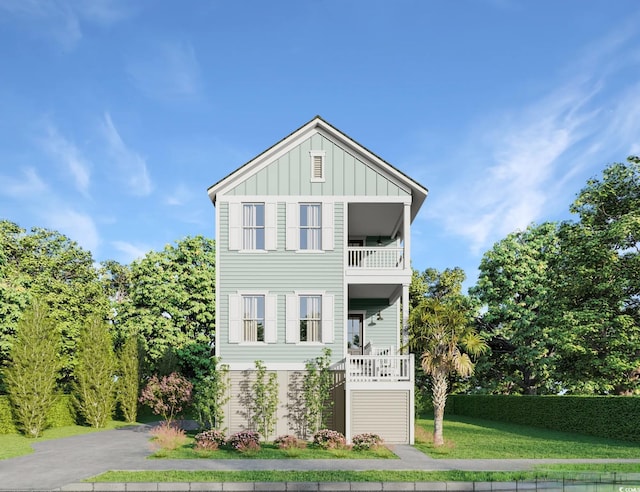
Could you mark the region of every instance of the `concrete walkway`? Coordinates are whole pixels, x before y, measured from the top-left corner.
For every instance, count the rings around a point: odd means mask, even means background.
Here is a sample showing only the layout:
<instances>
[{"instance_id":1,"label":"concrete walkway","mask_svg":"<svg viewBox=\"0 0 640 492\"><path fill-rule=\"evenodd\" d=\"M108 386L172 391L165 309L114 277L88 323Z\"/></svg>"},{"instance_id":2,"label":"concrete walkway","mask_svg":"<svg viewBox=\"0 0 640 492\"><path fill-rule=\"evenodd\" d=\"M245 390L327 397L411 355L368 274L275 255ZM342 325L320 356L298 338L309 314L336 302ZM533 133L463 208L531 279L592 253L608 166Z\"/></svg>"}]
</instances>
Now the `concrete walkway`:
<instances>
[{"instance_id":1,"label":"concrete walkway","mask_svg":"<svg viewBox=\"0 0 640 492\"><path fill-rule=\"evenodd\" d=\"M146 458L150 454L148 426L133 426L114 430L98 432L61 439L33 443L35 452L29 455L0 461L0 490L220 490L259 490L258 484L245 484L243 489L240 484L146 484L83 484L78 484L83 480L110 470L301 470L453 470L498 471L527 470L544 463L577 463L640 462L640 460L556 460L552 459L534 460L523 459L499 460L471 460L433 459L409 446L397 446L393 449L400 459L377 460L264 460L260 459L218 460L199 459L183 460L151 460ZM370 485L366 488L360 483L353 483L346 490L382 490L382 484ZM282 484L265 485L261 490L294 490ZM414 484L398 484L393 490L417 490ZM322 488L322 484L309 485L303 490L336 490L329 488ZM448 490L440 487L419 490ZM640 492L640 477L636 489ZM465 484L457 483L456 487L461 487Z\"/></svg>"}]
</instances>

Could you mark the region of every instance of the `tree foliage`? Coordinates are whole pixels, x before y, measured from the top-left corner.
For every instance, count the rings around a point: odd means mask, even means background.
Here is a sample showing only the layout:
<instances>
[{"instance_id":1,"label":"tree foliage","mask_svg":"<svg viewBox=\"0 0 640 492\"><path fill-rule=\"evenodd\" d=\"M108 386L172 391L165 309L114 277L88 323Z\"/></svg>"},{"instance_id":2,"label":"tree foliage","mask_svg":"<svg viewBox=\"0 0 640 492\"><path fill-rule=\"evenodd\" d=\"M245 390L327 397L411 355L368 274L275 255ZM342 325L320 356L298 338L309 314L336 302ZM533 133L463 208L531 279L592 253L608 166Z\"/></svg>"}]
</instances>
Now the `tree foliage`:
<instances>
[{"instance_id":1,"label":"tree foliage","mask_svg":"<svg viewBox=\"0 0 640 492\"><path fill-rule=\"evenodd\" d=\"M132 262L130 276L130 286L127 293L126 282L111 283L112 292L118 291L127 298L117 306L117 328L119 337L126 338L128 332L136 332L140 334L151 372L156 372L161 361L168 353L177 359L176 363L187 377L195 377L198 370L193 364L206 364L211 355L211 348L215 341L215 242L200 236L184 238L173 246L168 244L162 252L150 252L143 259ZM181 357L185 350L190 354L198 351L203 355L196 361L192 360L187 365ZM120 272L112 278L121 279L127 272ZM186 348L194 344L200 347L192 350Z\"/></svg>"},{"instance_id":2,"label":"tree foliage","mask_svg":"<svg viewBox=\"0 0 640 492\"><path fill-rule=\"evenodd\" d=\"M114 352L113 343L108 324L99 317L93 316L86 324L79 337L77 348L77 363L75 371L74 394L74 400L79 412L88 424L96 428L103 428L114 415L116 399L116 383L117 363Z\"/></svg>"},{"instance_id":3,"label":"tree foliage","mask_svg":"<svg viewBox=\"0 0 640 492\"><path fill-rule=\"evenodd\" d=\"M266 367L262 361L255 361L255 378L251 387L253 399L251 411L252 420L257 430L265 440L274 433L277 418L278 396L279 386L276 372L267 373Z\"/></svg>"},{"instance_id":4,"label":"tree foliage","mask_svg":"<svg viewBox=\"0 0 640 492\"><path fill-rule=\"evenodd\" d=\"M193 393L193 385L189 380L177 373L173 373L166 376L159 377L155 375L151 377L142 392L139 401L144 404L150 407L154 414L163 416L165 422L171 423L178 414L191 402Z\"/></svg>"},{"instance_id":5,"label":"tree foliage","mask_svg":"<svg viewBox=\"0 0 640 492\"><path fill-rule=\"evenodd\" d=\"M579 222L564 222L559 229L560 251L553 264L554 282L553 306L555 331L559 356L558 376L567 390L574 393L606 393L627 394L640 392L640 160L633 156L625 163L614 163L603 171L601 179L591 178L578 195L570 210L579 216Z\"/></svg>"},{"instance_id":6,"label":"tree foliage","mask_svg":"<svg viewBox=\"0 0 640 492\"><path fill-rule=\"evenodd\" d=\"M557 386L553 374L554 348L549 320L546 311L551 293L549 264L558 252L557 226L551 222L538 225L531 225L525 230L512 233L494 245L492 249L484 254L479 267L480 273L476 286L470 290L471 294L479 299L487 308L479 320L480 331L488 340L490 351L478 361L476 377L485 391L509 394L533 394L554 392Z\"/></svg>"},{"instance_id":7,"label":"tree foliage","mask_svg":"<svg viewBox=\"0 0 640 492\"><path fill-rule=\"evenodd\" d=\"M312 361L309 361L305 364L306 372L303 383L303 396L305 405L304 410L305 414L306 430L312 435L321 429L327 426L333 401L331 394L333 383L333 376L329 368L331 361L331 349L325 348L321 356L317 357Z\"/></svg>"},{"instance_id":8,"label":"tree foliage","mask_svg":"<svg viewBox=\"0 0 640 492\"><path fill-rule=\"evenodd\" d=\"M224 406L230 399L229 391L230 387L229 373L229 369L227 365L221 364L217 358L212 357L209 371L198 376L194 381L194 389L193 408L197 414L197 419L201 427L211 429L222 430L224 418Z\"/></svg>"},{"instance_id":9,"label":"tree foliage","mask_svg":"<svg viewBox=\"0 0 640 492\"><path fill-rule=\"evenodd\" d=\"M117 373L118 377L116 386L117 390L117 400L123 415L127 422L135 422L137 417L137 410L140 387L140 344L138 336L132 335L126 339L120 348L117 352L118 365L118 369Z\"/></svg>"},{"instance_id":10,"label":"tree foliage","mask_svg":"<svg viewBox=\"0 0 640 492\"><path fill-rule=\"evenodd\" d=\"M58 348L59 344L59 334L53 322L48 316L46 303L35 297L17 325L16 335L10 353L11 359L4 371L4 376L13 411L19 429L29 437L37 438L46 427L49 412L55 401L56 380L59 368Z\"/></svg>"},{"instance_id":11,"label":"tree foliage","mask_svg":"<svg viewBox=\"0 0 640 492\"><path fill-rule=\"evenodd\" d=\"M14 223L4 220L0 224L0 302L0 362L6 361L20 315L33 297L40 297L48 307L48 315L61 335L59 354L61 365L61 380L69 383L75 362L76 343L84 321L94 314L104 316L107 311L108 301L99 281L91 253L80 248L78 244L58 232L35 227L28 233Z\"/></svg>"}]
</instances>

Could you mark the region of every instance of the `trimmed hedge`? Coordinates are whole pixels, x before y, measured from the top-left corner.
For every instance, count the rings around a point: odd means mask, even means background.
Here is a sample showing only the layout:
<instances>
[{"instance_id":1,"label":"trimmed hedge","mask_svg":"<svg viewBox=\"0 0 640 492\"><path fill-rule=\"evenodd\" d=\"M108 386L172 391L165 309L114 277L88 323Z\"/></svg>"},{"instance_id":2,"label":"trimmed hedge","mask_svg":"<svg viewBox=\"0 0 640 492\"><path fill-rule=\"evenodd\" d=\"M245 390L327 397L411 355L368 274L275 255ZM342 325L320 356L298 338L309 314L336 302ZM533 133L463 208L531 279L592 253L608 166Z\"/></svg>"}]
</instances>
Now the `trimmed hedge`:
<instances>
[{"instance_id":1,"label":"trimmed hedge","mask_svg":"<svg viewBox=\"0 0 640 492\"><path fill-rule=\"evenodd\" d=\"M76 415L70 395L59 395L50 412L48 418L49 428L63 427L76 424ZM11 408L8 396L4 395L0 395L0 434L13 434L18 432L12 417Z\"/></svg>"},{"instance_id":2,"label":"trimmed hedge","mask_svg":"<svg viewBox=\"0 0 640 492\"><path fill-rule=\"evenodd\" d=\"M580 433L595 436L636 442L640 442L640 397L608 396L523 396L501 395L450 395L447 400L446 410L448 414L473 417L538 427L560 431Z\"/></svg>"}]
</instances>

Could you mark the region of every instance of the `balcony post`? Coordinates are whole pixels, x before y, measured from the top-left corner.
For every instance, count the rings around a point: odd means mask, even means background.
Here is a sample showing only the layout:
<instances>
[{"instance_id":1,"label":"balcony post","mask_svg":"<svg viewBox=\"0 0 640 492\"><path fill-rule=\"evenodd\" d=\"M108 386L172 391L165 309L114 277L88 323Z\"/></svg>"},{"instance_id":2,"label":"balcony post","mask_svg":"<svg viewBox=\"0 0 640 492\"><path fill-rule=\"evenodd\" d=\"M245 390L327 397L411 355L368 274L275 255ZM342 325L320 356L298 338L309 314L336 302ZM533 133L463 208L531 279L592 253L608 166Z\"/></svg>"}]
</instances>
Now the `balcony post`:
<instances>
[{"instance_id":1,"label":"balcony post","mask_svg":"<svg viewBox=\"0 0 640 492\"><path fill-rule=\"evenodd\" d=\"M405 203L404 206L403 231L402 240L403 238L404 253L403 257L404 261L404 269L408 271L411 267L410 261L411 255L411 237L410 233L411 215L411 203Z\"/></svg>"}]
</instances>

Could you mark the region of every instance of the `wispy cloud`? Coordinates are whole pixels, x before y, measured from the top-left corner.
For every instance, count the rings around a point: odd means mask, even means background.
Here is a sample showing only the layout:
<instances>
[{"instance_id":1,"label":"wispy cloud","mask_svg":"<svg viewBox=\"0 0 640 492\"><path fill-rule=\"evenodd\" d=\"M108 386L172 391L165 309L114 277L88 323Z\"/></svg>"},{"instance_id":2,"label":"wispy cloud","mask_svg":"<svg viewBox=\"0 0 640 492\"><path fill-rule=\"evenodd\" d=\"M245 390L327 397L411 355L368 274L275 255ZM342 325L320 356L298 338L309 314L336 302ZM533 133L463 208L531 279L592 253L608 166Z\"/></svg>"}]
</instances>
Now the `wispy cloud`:
<instances>
[{"instance_id":1,"label":"wispy cloud","mask_svg":"<svg viewBox=\"0 0 640 492\"><path fill-rule=\"evenodd\" d=\"M93 0L89 1L79 0L0 0L0 9L20 22L35 36L53 40L56 44L66 50L72 50L83 37L82 24L87 23L111 24L129 16L132 11L120 0Z\"/></svg>"},{"instance_id":2,"label":"wispy cloud","mask_svg":"<svg viewBox=\"0 0 640 492\"><path fill-rule=\"evenodd\" d=\"M508 233L544 219L555 202L559 190L569 179L585 169L594 158L594 154L604 149L611 150L625 146L629 149L629 142L636 142L640 131L640 121L635 117L640 109L640 86L634 81L632 88L616 90L611 80L630 64L637 70L638 60L631 46L635 40L630 31L625 38L620 33L600 43L597 57L592 50L572 66L572 72L547 93L520 108L503 110L502 114L479 121L477 133L465 143L463 152L472 162L466 161L471 172L448 183L437 193L433 193L425 218L441 221L449 232L465 239L473 253L477 254ZM616 63L607 64L615 53ZM562 203L565 211L570 203ZM605 97L604 87L610 96Z\"/></svg>"},{"instance_id":3,"label":"wispy cloud","mask_svg":"<svg viewBox=\"0 0 640 492\"><path fill-rule=\"evenodd\" d=\"M20 199L30 199L34 194L38 194L46 191L48 187L38 174L34 168L30 167L21 170L21 177L17 177L5 175L0 175L0 182L2 182L2 186L0 186L0 194Z\"/></svg>"},{"instance_id":4,"label":"wispy cloud","mask_svg":"<svg viewBox=\"0 0 640 492\"><path fill-rule=\"evenodd\" d=\"M107 142L107 151L117 169L120 177L124 182L132 194L142 196L149 195L152 191L152 184L148 171L146 161L141 155L127 146L124 142L114 124L109 113L105 113L105 115L102 127L104 136Z\"/></svg>"},{"instance_id":5,"label":"wispy cloud","mask_svg":"<svg viewBox=\"0 0 640 492\"><path fill-rule=\"evenodd\" d=\"M151 48L146 52L135 57L127 65L127 71L134 85L148 97L161 100L184 100L198 97L202 88L201 71L194 48L191 44L182 42L165 42Z\"/></svg>"},{"instance_id":6,"label":"wispy cloud","mask_svg":"<svg viewBox=\"0 0 640 492\"><path fill-rule=\"evenodd\" d=\"M137 259L144 257L152 248L146 245L135 245L131 243L122 241L113 241L112 246L117 250L124 254L121 259L124 263L128 264Z\"/></svg>"},{"instance_id":7,"label":"wispy cloud","mask_svg":"<svg viewBox=\"0 0 640 492\"><path fill-rule=\"evenodd\" d=\"M75 145L60 134L56 128L52 124L48 124L46 128L46 135L41 139L41 143L46 152L61 163L71 175L76 187L83 195L87 196L90 183L90 177L89 164L80 151Z\"/></svg>"},{"instance_id":8,"label":"wispy cloud","mask_svg":"<svg viewBox=\"0 0 640 492\"><path fill-rule=\"evenodd\" d=\"M187 186L183 184L179 184L170 195L168 195L166 199L166 203L171 206L181 206L186 204L194 194L189 190Z\"/></svg>"},{"instance_id":9,"label":"wispy cloud","mask_svg":"<svg viewBox=\"0 0 640 492\"><path fill-rule=\"evenodd\" d=\"M82 213L70 208L62 206L55 206L41 211L46 226L59 231L76 241L83 248L90 251L95 254L97 252L100 242L97 228L92 218L87 214Z\"/></svg>"}]
</instances>

